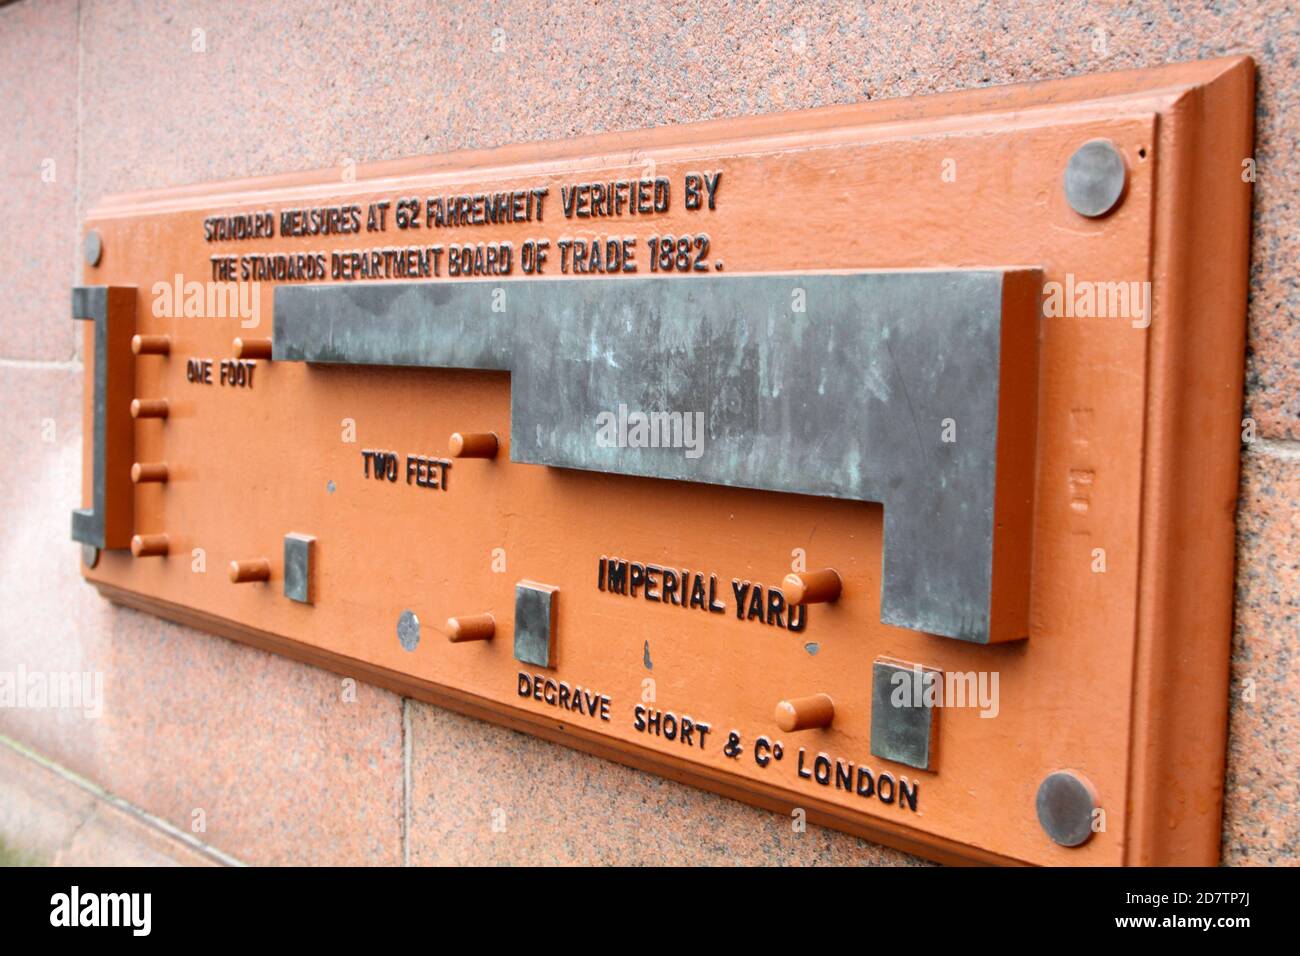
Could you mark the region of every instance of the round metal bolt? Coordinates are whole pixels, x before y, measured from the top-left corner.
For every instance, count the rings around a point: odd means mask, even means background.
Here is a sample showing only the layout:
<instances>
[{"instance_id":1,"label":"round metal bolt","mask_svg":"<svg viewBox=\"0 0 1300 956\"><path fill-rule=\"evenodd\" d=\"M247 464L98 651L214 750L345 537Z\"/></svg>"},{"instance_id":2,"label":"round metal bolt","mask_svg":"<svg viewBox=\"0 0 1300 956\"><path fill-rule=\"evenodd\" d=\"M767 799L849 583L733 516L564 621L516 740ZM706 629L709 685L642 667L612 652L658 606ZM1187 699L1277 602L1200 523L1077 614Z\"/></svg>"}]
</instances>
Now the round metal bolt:
<instances>
[{"instance_id":1,"label":"round metal bolt","mask_svg":"<svg viewBox=\"0 0 1300 956\"><path fill-rule=\"evenodd\" d=\"M100 234L95 230L91 230L85 235L83 251L86 263L92 267L98 266L102 256L102 240Z\"/></svg>"},{"instance_id":2,"label":"round metal bolt","mask_svg":"<svg viewBox=\"0 0 1300 956\"><path fill-rule=\"evenodd\" d=\"M100 557L100 550L92 545L84 544L81 547L81 554L82 560L86 567L92 569L96 567Z\"/></svg>"},{"instance_id":3,"label":"round metal bolt","mask_svg":"<svg viewBox=\"0 0 1300 956\"><path fill-rule=\"evenodd\" d=\"M1095 218L1109 214L1119 203L1124 193L1127 180L1127 171L1123 157L1110 141L1102 139L1087 141L1074 152L1066 167L1063 183L1067 200L1075 211L1084 217Z\"/></svg>"},{"instance_id":4,"label":"round metal bolt","mask_svg":"<svg viewBox=\"0 0 1300 956\"><path fill-rule=\"evenodd\" d=\"M399 617L397 625L397 634L402 647L409 652L413 652L418 645L420 637L420 625L418 617L411 610L404 610Z\"/></svg>"},{"instance_id":5,"label":"round metal bolt","mask_svg":"<svg viewBox=\"0 0 1300 956\"><path fill-rule=\"evenodd\" d=\"M1093 813L1100 807L1096 791L1086 778L1071 769L1050 773L1042 782L1037 792L1036 805L1038 819L1045 832L1055 843L1068 847L1079 846L1088 841L1093 833Z\"/></svg>"}]
</instances>

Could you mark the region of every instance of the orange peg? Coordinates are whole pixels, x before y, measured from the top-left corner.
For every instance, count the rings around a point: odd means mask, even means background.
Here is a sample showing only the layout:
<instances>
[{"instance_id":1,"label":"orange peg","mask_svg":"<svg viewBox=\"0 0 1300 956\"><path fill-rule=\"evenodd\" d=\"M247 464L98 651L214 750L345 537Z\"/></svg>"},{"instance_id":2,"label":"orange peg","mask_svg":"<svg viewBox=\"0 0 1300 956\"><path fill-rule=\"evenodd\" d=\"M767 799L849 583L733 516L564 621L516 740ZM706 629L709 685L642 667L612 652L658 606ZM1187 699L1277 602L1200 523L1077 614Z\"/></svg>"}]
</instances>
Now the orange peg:
<instances>
[{"instance_id":1,"label":"orange peg","mask_svg":"<svg viewBox=\"0 0 1300 956\"><path fill-rule=\"evenodd\" d=\"M167 534L154 534L152 535L134 535L131 541L131 551L134 557L167 556L169 549L169 540Z\"/></svg>"},{"instance_id":2,"label":"orange peg","mask_svg":"<svg viewBox=\"0 0 1300 956\"><path fill-rule=\"evenodd\" d=\"M494 637L495 629L495 621L491 614L479 614L460 617L449 618L447 622L447 634L449 642L456 643L490 640Z\"/></svg>"},{"instance_id":3,"label":"orange peg","mask_svg":"<svg viewBox=\"0 0 1300 956\"><path fill-rule=\"evenodd\" d=\"M842 582L837 572L830 568L822 570L787 574L783 581L782 589L789 604L807 604L833 602L841 596Z\"/></svg>"},{"instance_id":4,"label":"orange peg","mask_svg":"<svg viewBox=\"0 0 1300 956\"><path fill-rule=\"evenodd\" d=\"M134 483L166 483L168 479L168 466L164 463L136 463L132 465L131 478Z\"/></svg>"},{"instance_id":5,"label":"orange peg","mask_svg":"<svg viewBox=\"0 0 1300 956\"><path fill-rule=\"evenodd\" d=\"M132 352L136 355L170 355L170 337L166 335L137 335L132 336L131 344Z\"/></svg>"},{"instance_id":6,"label":"orange peg","mask_svg":"<svg viewBox=\"0 0 1300 956\"><path fill-rule=\"evenodd\" d=\"M791 732L808 729L830 727L834 716L834 707L831 697L823 693L780 701L775 709L775 721L782 731Z\"/></svg>"},{"instance_id":7,"label":"orange peg","mask_svg":"<svg viewBox=\"0 0 1300 956\"><path fill-rule=\"evenodd\" d=\"M131 404L130 411L133 418L150 418L167 419L169 412L169 407L167 399L134 399Z\"/></svg>"},{"instance_id":8,"label":"orange peg","mask_svg":"<svg viewBox=\"0 0 1300 956\"><path fill-rule=\"evenodd\" d=\"M271 570L269 561L264 558L243 561L232 561L230 565L229 576L232 583L245 583L270 580Z\"/></svg>"},{"instance_id":9,"label":"orange peg","mask_svg":"<svg viewBox=\"0 0 1300 956\"><path fill-rule=\"evenodd\" d=\"M452 434L449 441L450 455L455 458L483 458L488 459L495 458L499 449L499 441L495 433L462 433L458 432Z\"/></svg>"},{"instance_id":10,"label":"orange peg","mask_svg":"<svg viewBox=\"0 0 1300 956\"><path fill-rule=\"evenodd\" d=\"M251 339L235 338L233 344L235 356L242 359L262 359L271 360L273 347L272 339L266 338Z\"/></svg>"}]
</instances>

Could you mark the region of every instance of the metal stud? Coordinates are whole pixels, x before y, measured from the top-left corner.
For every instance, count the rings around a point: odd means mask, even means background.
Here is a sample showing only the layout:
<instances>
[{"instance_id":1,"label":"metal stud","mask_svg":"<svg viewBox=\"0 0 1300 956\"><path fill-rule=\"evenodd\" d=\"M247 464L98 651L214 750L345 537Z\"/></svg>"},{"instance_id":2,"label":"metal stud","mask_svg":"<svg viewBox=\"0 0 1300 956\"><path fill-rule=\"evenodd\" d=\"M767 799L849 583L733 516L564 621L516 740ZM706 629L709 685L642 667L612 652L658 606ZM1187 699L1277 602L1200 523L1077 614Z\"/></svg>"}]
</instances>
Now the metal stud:
<instances>
[{"instance_id":1,"label":"metal stud","mask_svg":"<svg viewBox=\"0 0 1300 956\"><path fill-rule=\"evenodd\" d=\"M85 235L83 250L86 263L92 267L98 266L102 256L102 240L100 234L95 230L91 230Z\"/></svg>"},{"instance_id":2,"label":"metal stud","mask_svg":"<svg viewBox=\"0 0 1300 956\"><path fill-rule=\"evenodd\" d=\"M1096 138L1085 143L1077 149L1068 162L1063 179L1065 195L1072 208L1083 217L1096 218L1110 213L1119 203L1124 193L1127 180L1127 169L1123 158L1111 141Z\"/></svg>"},{"instance_id":3,"label":"metal stud","mask_svg":"<svg viewBox=\"0 0 1300 956\"><path fill-rule=\"evenodd\" d=\"M1086 778L1071 769L1050 773L1042 782L1037 792L1036 805L1038 819L1045 832L1054 842L1067 847L1079 846L1091 839L1094 813L1100 807L1095 789Z\"/></svg>"},{"instance_id":4,"label":"metal stud","mask_svg":"<svg viewBox=\"0 0 1300 956\"><path fill-rule=\"evenodd\" d=\"M415 613L408 609L401 612L397 625L397 635L403 649L412 653L417 647L420 639L420 622Z\"/></svg>"}]
</instances>

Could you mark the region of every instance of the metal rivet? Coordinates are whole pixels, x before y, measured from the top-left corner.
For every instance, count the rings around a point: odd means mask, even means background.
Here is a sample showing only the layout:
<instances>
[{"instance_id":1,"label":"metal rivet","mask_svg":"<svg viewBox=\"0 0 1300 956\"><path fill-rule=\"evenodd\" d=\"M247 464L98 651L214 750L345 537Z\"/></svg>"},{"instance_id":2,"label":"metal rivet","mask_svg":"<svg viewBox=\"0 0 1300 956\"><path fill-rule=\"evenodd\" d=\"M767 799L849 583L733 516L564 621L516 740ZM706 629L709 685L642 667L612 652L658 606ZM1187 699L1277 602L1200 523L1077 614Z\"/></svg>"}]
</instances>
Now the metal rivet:
<instances>
[{"instance_id":1,"label":"metal rivet","mask_svg":"<svg viewBox=\"0 0 1300 956\"><path fill-rule=\"evenodd\" d=\"M96 567L100 557L100 553L99 549L91 545L83 544L81 547L81 554L82 560L85 566L92 569Z\"/></svg>"},{"instance_id":2,"label":"metal rivet","mask_svg":"<svg viewBox=\"0 0 1300 956\"><path fill-rule=\"evenodd\" d=\"M1127 172L1123 158L1111 142L1102 138L1086 142L1073 153L1066 167L1063 183L1067 200L1076 212L1086 217L1094 218L1106 215L1117 206L1125 191Z\"/></svg>"},{"instance_id":3,"label":"metal rivet","mask_svg":"<svg viewBox=\"0 0 1300 956\"><path fill-rule=\"evenodd\" d=\"M409 652L413 652L418 645L420 637L420 625L418 617L411 610L404 610L399 617L397 625L397 634L402 647Z\"/></svg>"},{"instance_id":4,"label":"metal rivet","mask_svg":"<svg viewBox=\"0 0 1300 956\"><path fill-rule=\"evenodd\" d=\"M91 230L85 235L83 250L86 263L93 268L98 265L102 256L102 240L100 234L95 230Z\"/></svg>"},{"instance_id":5,"label":"metal rivet","mask_svg":"<svg viewBox=\"0 0 1300 956\"><path fill-rule=\"evenodd\" d=\"M1093 834L1093 816L1099 805L1097 794L1089 781L1075 771L1061 770L1049 774L1042 782L1037 792L1036 805L1038 819L1045 832L1055 842L1063 846L1074 847L1084 844Z\"/></svg>"}]
</instances>

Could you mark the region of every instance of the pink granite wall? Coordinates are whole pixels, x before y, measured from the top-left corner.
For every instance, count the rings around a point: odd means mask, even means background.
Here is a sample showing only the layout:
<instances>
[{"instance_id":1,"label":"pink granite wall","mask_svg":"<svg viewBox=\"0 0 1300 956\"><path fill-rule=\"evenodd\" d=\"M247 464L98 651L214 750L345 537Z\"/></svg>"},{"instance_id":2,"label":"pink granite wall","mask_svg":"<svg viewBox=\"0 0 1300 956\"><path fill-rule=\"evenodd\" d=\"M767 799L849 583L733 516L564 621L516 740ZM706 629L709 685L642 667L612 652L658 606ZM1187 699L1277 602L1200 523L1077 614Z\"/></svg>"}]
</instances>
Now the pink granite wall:
<instances>
[{"instance_id":1,"label":"pink granite wall","mask_svg":"<svg viewBox=\"0 0 1300 956\"><path fill-rule=\"evenodd\" d=\"M1246 411L1259 439L1245 446L1239 517L1238 606L1224 858L1231 863L1300 862L1297 814L1300 432L1300 25L1286 3L832 3L510 2L506 3L198 3L32 0L0 7L0 402L0 670L103 671L109 705L99 719L0 709L0 734L232 858L260 863L607 862L912 862L908 857L826 830L792 834L788 820L365 686L346 702L337 676L106 604L79 582L76 549L67 539L68 510L79 498L81 361L66 290L79 276L79 217L98 198L115 192L538 139L1073 75L1242 52L1259 62L1256 196ZM491 831L491 810L507 809L505 833Z\"/></svg>"}]
</instances>

